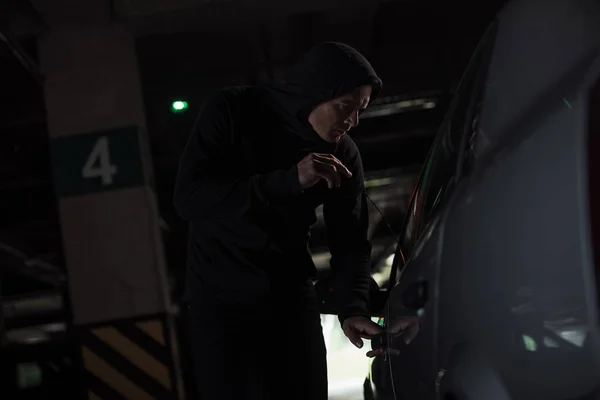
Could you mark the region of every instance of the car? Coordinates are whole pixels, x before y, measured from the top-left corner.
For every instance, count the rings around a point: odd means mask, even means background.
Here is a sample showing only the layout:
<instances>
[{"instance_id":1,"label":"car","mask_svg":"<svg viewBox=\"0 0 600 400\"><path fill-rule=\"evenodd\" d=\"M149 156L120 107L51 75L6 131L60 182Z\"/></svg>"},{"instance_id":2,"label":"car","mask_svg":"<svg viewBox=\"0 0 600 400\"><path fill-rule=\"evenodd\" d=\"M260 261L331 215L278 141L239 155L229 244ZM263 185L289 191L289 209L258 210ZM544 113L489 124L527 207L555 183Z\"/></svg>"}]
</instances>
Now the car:
<instances>
[{"instance_id":1,"label":"car","mask_svg":"<svg viewBox=\"0 0 600 400\"><path fill-rule=\"evenodd\" d=\"M373 360L372 373L365 383L365 399L528 399L600 399L600 334L598 297L600 273L600 0L521 0L507 3L488 28L472 57L424 165L409 204L407 217L397 244L388 286L371 305L373 316L382 316L385 332L371 342L385 354Z\"/></svg>"}]
</instances>

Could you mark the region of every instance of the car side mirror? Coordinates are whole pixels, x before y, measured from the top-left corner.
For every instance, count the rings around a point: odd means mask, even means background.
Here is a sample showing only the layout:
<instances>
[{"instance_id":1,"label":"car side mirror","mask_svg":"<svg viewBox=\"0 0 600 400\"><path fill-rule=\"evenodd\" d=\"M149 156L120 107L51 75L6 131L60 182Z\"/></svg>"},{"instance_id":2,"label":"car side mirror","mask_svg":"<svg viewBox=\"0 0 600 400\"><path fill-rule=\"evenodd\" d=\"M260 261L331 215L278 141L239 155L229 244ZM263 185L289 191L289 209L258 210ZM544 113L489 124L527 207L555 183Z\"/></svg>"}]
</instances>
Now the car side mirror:
<instances>
[{"instance_id":1,"label":"car side mirror","mask_svg":"<svg viewBox=\"0 0 600 400\"><path fill-rule=\"evenodd\" d=\"M319 301L320 309L321 314L337 315L338 311L335 302L335 294L334 281L333 277L328 277L318 281L315 285L315 287ZM372 317L379 317L383 315L385 305L388 295L388 290L380 288L376 281L372 278L370 278L369 299L368 308Z\"/></svg>"}]
</instances>

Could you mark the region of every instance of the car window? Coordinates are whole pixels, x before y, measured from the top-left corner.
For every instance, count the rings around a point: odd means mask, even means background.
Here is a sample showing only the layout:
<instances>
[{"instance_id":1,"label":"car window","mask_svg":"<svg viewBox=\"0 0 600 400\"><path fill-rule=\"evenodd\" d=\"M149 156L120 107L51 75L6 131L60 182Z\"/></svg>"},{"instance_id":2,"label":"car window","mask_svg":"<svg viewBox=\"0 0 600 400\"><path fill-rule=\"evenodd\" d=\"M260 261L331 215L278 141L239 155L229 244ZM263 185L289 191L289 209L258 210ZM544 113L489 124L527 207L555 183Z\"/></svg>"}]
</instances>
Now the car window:
<instances>
[{"instance_id":1,"label":"car window","mask_svg":"<svg viewBox=\"0 0 600 400\"><path fill-rule=\"evenodd\" d=\"M435 143L432 152L432 166L426 182L427 186L424 201L421 224L421 230L431 221L453 191L461 176L461 172L465 164L465 160L470 158L470 146L476 143L476 136L478 109L482 99L485 79L488 69L495 31L491 29L486 37L478 47L471 60L452 104L451 109Z\"/></svg>"},{"instance_id":2,"label":"car window","mask_svg":"<svg viewBox=\"0 0 600 400\"><path fill-rule=\"evenodd\" d=\"M424 186L424 178L427 174L432 159L430 154L427 158L423 169L411 196L407 209L405 218L403 231L401 233L396 250L393 266L390 271L390 276L387 283L391 287L396 284L402 270L405 264L406 260L405 256L410 256L418 238L419 232L419 222L424 203L420 201L422 190Z\"/></svg>"},{"instance_id":3,"label":"car window","mask_svg":"<svg viewBox=\"0 0 600 400\"><path fill-rule=\"evenodd\" d=\"M467 125L471 126L466 119L474 93L477 71L472 71L465 82L457 96L454 109L450 115L446 125L442 129L439 137L432 153L432 165L427 184L427 193L424 199L424 212L425 216L424 225L432 218L436 211L444 202L451 192L458 179L457 168L459 157L463 154L460 150L463 138L466 133Z\"/></svg>"},{"instance_id":4,"label":"car window","mask_svg":"<svg viewBox=\"0 0 600 400\"><path fill-rule=\"evenodd\" d=\"M405 221L404 229L400 238L399 244L405 256L409 257L418 239L424 228L447 199L458 181L467 154L465 150L476 144L476 136L473 132L477 125L478 108L483 96L483 85L489 64L491 52L495 35L495 27L492 26L487 32L471 59L443 123L423 167L421 175L411 197Z\"/></svg>"},{"instance_id":5,"label":"car window","mask_svg":"<svg viewBox=\"0 0 600 400\"><path fill-rule=\"evenodd\" d=\"M409 256L424 226L435 210L443 203L443 199L449 194L453 179L456 175L456 167L459 155L460 144L464 130L464 118L473 88L469 85L461 85L452 104L451 109L435 140L432 148L424 164L421 175L417 184L413 191L407 212L404 228L400 243L404 253Z\"/></svg>"},{"instance_id":6,"label":"car window","mask_svg":"<svg viewBox=\"0 0 600 400\"><path fill-rule=\"evenodd\" d=\"M425 178L427 176L432 157L428 156L420 177L414 189L410 199L405 218L405 223L401 238L400 239L400 245L404 254L410 254L418 237L419 231L419 223L422 211L423 211L423 202L418 200L424 197L421 195L424 188Z\"/></svg>"}]
</instances>

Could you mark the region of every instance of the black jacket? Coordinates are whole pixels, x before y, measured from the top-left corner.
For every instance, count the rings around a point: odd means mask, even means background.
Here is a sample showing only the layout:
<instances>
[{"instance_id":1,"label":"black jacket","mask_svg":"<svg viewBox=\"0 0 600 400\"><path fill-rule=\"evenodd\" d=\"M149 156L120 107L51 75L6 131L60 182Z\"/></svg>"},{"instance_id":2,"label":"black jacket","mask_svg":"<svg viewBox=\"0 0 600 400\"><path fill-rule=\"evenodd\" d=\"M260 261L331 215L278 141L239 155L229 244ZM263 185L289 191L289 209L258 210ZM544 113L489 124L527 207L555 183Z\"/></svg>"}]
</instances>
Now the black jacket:
<instances>
[{"instance_id":1,"label":"black jacket","mask_svg":"<svg viewBox=\"0 0 600 400\"><path fill-rule=\"evenodd\" d=\"M174 204L180 216L190 222L185 300L193 301L201 296L229 304L253 304L268 296L272 285L283 285L315 276L315 269L308 247L310 228L316 221L315 208L323 204L336 287L340 319L356 315L368 316L367 307L370 274L370 244L367 239L368 217L361 157L353 140L346 135L336 144L326 143L315 133L308 121L308 114L319 103L342 95L363 84L373 84L372 99L378 94L381 82L366 59L355 50L343 44L330 42L317 45L303 57L290 73L285 84L227 88L216 94L203 109L196 123L181 160L175 189ZM331 153L343 162L353 174L351 178L344 179L340 188L330 190L323 181L304 191L300 188L296 164L311 152Z\"/></svg>"}]
</instances>

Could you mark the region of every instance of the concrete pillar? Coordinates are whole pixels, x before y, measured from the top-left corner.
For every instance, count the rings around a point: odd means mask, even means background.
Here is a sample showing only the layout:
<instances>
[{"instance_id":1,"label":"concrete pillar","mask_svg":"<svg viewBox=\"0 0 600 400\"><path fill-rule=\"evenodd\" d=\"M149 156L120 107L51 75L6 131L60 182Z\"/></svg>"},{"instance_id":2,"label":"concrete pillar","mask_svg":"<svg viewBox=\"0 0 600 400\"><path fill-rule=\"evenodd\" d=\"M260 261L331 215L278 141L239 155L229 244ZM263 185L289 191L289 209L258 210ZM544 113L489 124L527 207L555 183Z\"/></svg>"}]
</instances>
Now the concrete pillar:
<instances>
[{"instance_id":1,"label":"concrete pillar","mask_svg":"<svg viewBox=\"0 0 600 400\"><path fill-rule=\"evenodd\" d=\"M166 399L181 398L175 339L170 316L166 272L156 198L151 186L151 167L142 96L132 33L123 26L95 21L86 25L55 24L39 41L40 62L45 78L45 96L56 192L58 199L74 321L78 329L85 375L83 380L88 398Z\"/></svg>"}]
</instances>

